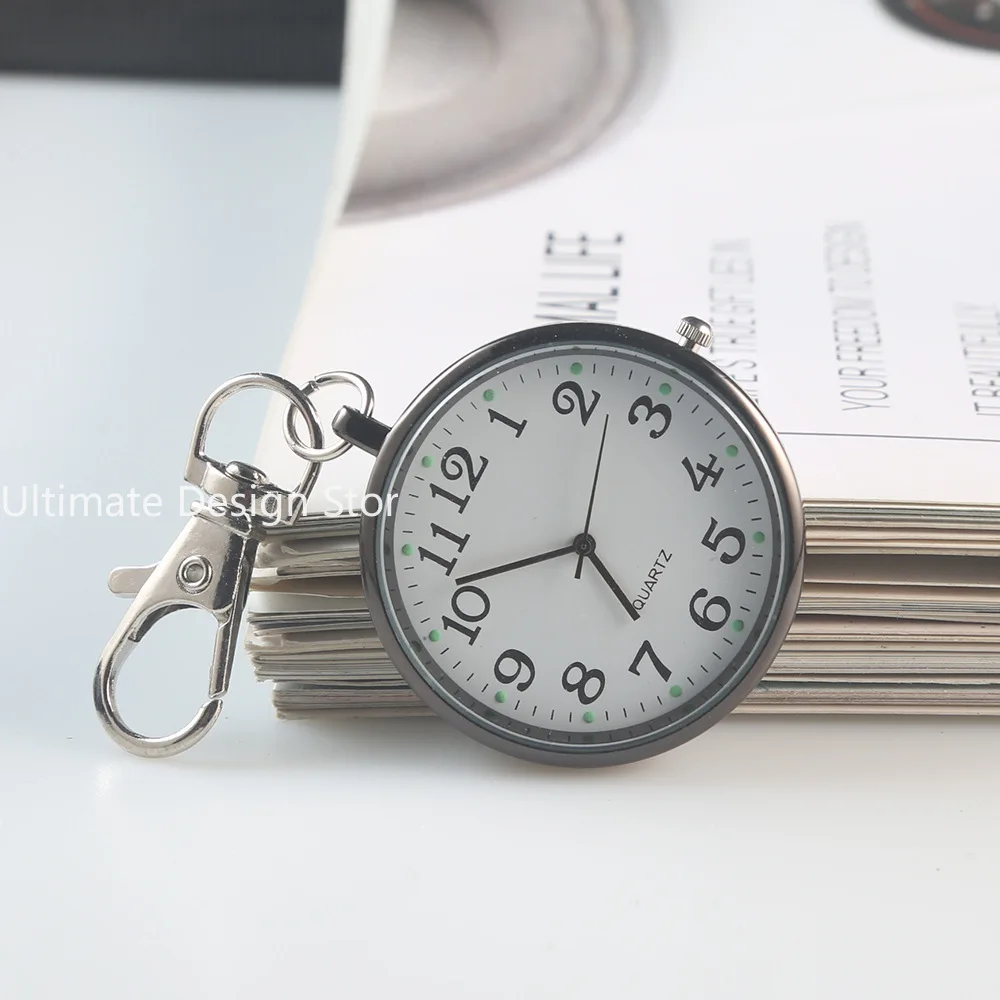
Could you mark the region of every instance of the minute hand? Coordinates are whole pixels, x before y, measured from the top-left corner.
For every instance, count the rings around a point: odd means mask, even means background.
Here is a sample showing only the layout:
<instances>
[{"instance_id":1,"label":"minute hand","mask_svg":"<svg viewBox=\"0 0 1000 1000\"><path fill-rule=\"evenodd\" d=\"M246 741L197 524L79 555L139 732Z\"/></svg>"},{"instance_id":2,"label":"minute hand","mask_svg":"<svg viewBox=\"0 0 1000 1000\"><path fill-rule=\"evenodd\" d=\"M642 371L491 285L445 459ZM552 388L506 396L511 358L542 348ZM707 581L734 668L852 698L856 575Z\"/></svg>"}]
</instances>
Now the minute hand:
<instances>
[{"instance_id":1,"label":"minute hand","mask_svg":"<svg viewBox=\"0 0 1000 1000\"><path fill-rule=\"evenodd\" d=\"M457 578L455 583L462 585L477 581L575 552L575 546L572 544L537 555L507 563L487 570Z\"/></svg>"},{"instance_id":2,"label":"minute hand","mask_svg":"<svg viewBox=\"0 0 1000 1000\"><path fill-rule=\"evenodd\" d=\"M590 534L590 526L594 505L608 427L609 414L606 414L594 473L583 533L584 537ZM574 576L575 580L581 578L583 562L585 557L582 551L579 556Z\"/></svg>"}]
</instances>

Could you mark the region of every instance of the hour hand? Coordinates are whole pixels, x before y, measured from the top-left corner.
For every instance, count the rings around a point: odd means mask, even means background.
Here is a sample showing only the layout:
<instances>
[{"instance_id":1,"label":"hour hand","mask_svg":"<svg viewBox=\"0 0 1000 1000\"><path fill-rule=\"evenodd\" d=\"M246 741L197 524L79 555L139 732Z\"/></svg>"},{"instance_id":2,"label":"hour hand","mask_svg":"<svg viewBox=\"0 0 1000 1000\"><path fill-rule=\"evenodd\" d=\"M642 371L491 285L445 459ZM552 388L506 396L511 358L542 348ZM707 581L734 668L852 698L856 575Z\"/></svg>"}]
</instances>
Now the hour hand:
<instances>
[{"instance_id":1,"label":"hour hand","mask_svg":"<svg viewBox=\"0 0 1000 1000\"><path fill-rule=\"evenodd\" d=\"M572 553L576 551L575 545L571 544L544 553L507 563L482 571L457 578L456 583L460 585L468 584L514 570Z\"/></svg>"},{"instance_id":2,"label":"hour hand","mask_svg":"<svg viewBox=\"0 0 1000 1000\"><path fill-rule=\"evenodd\" d=\"M591 550L586 554L619 602L628 613L634 622L640 619L639 613L634 607L607 568L597 555L595 551Z\"/></svg>"}]
</instances>

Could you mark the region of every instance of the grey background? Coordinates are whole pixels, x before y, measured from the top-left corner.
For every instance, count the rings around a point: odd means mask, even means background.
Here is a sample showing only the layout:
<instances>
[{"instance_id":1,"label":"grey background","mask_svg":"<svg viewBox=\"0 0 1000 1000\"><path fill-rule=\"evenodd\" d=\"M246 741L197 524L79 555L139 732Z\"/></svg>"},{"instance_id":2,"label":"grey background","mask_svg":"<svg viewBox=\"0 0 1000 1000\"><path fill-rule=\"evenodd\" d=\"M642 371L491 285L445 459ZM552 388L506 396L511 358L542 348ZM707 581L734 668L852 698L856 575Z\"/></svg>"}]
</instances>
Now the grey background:
<instances>
[{"instance_id":1,"label":"grey background","mask_svg":"<svg viewBox=\"0 0 1000 1000\"><path fill-rule=\"evenodd\" d=\"M23 483L101 494L133 488L165 496L160 518L13 518L0 513L0 601L4 632L0 725L24 732L34 741L68 737L103 742L88 690L98 654L128 604L108 594L105 578L113 565L155 563L181 527L179 487L194 420L205 397L218 383L243 371L278 367L307 276L330 178L338 100L335 90L107 83L0 77L0 346L5 384L0 399L0 483L19 490ZM181 724L203 699L207 677L205 625L186 613L134 661L122 680L123 709L151 725ZM229 408L209 442L220 457L252 460L265 400L261 398ZM262 688L246 704L265 716L270 711ZM243 662L237 664L236 689L254 689ZM226 710L239 710L238 690Z\"/></svg>"}]
</instances>

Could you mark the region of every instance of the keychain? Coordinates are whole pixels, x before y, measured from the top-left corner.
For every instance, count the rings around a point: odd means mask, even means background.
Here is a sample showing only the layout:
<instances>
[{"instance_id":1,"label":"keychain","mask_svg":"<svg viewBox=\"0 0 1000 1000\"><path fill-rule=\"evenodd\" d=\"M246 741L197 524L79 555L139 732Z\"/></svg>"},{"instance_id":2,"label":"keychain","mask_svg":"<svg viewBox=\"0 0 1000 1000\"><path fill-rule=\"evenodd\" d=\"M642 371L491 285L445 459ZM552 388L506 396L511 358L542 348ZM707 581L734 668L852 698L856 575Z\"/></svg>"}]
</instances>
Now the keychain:
<instances>
[{"instance_id":1,"label":"keychain","mask_svg":"<svg viewBox=\"0 0 1000 1000\"><path fill-rule=\"evenodd\" d=\"M596 323L554 324L510 335L472 352L432 381L391 428L372 417L373 392L363 377L342 371L318 376L301 389L277 375L246 374L218 388L198 417L185 479L215 499L194 507L190 521L158 567L114 571L110 589L136 598L103 653L94 682L95 705L109 734L128 751L153 758L182 752L202 738L221 713L257 548L267 526L291 523L300 513L323 464L356 446L376 458L366 492L381 498L378 514L361 518L361 562L365 595L379 639L402 676L433 711L482 743L514 755L548 763L589 766L634 761L682 744L724 717L754 688L780 648L795 612L802 583L804 527L801 498L785 451L752 400L698 351L712 343L709 324L689 316L677 328L681 344L635 329ZM115 679L130 650L164 614L187 607L209 610L219 622L206 701L189 725L167 737L141 736L122 722L115 701ZM272 389L289 400L283 427L286 443L309 464L294 492L279 488L260 470L239 461L223 465L204 454L208 427L220 404L250 386ZM329 384L350 384L361 394L361 408L342 406L331 421L336 444L328 445L310 396Z\"/></svg>"}]
</instances>

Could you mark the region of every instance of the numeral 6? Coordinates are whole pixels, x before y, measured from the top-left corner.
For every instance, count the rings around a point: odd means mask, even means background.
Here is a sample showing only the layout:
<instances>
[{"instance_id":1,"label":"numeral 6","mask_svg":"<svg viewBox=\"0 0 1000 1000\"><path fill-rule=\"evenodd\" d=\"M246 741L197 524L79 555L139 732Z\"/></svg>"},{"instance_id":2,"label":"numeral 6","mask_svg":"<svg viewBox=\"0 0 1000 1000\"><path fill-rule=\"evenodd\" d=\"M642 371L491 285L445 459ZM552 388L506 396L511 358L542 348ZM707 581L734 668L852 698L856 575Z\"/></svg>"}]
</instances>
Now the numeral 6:
<instances>
[{"instance_id":1,"label":"numeral 6","mask_svg":"<svg viewBox=\"0 0 1000 1000\"><path fill-rule=\"evenodd\" d=\"M731 604L724 598L718 595L706 601L701 612L696 610L696 603L708 597L708 591L705 587L697 591L692 598L689 605L689 612L692 619L699 627L711 631L716 631L722 628L728 620L731 612ZM722 617L718 619L713 619L708 612L714 609L722 610Z\"/></svg>"}]
</instances>

